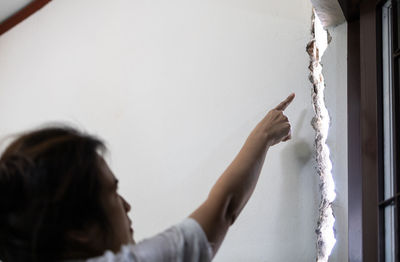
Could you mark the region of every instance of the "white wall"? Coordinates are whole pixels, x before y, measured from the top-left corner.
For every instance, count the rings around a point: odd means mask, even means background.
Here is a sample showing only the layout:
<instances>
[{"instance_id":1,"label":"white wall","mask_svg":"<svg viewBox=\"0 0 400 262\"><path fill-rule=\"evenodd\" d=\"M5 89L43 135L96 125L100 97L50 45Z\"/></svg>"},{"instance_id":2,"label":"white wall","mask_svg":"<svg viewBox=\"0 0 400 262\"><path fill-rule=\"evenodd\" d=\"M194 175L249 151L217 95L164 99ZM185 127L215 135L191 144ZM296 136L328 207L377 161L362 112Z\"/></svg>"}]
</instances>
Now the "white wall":
<instances>
[{"instance_id":1,"label":"white wall","mask_svg":"<svg viewBox=\"0 0 400 262\"><path fill-rule=\"evenodd\" d=\"M336 221L335 225L337 242L335 247L332 252L331 261L348 261L348 229L347 225L348 217L348 210L347 163L347 68L347 22L334 28L329 28L328 30L332 37L332 41L328 47L322 59L323 69L326 85L325 93L326 97L326 102L331 118L331 126L327 142L331 150L331 159L333 163L333 175L336 185L336 199L333 205Z\"/></svg>"},{"instance_id":2,"label":"white wall","mask_svg":"<svg viewBox=\"0 0 400 262\"><path fill-rule=\"evenodd\" d=\"M315 256L315 229L319 202L318 183L313 156L313 131L310 124L312 112L308 74L308 58L305 47L310 38L311 6L308 0L275 1L269 0L143 1L113 0L54 0L43 9L4 35L0 39L0 136L34 127L49 121L68 121L102 137L108 142L111 153L111 166L121 182L121 191L133 206L131 214L138 240L156 233L186 217L205 199L212 185L238 152L250 131L267 112L291 92L296 92L297 98L286 112L293 124L293 140L270 150L258 185L252 199L228 234L215 261L313 261ZM342 79L345 51L334 41L335 47L326 52L338 65L331 64L332 77L327 76L329 95L328 100L333 118L331 142L335 175L339 179L338 194L339 218L346 218L347 184L346 144L342 130L346 122L345 95L346 82ZM339 238L332 261L345 261L347 249L347 221L337 222ZM335 30L340 43L345 43L345 28L341 27Z\"/></svg>"}]
</instances>

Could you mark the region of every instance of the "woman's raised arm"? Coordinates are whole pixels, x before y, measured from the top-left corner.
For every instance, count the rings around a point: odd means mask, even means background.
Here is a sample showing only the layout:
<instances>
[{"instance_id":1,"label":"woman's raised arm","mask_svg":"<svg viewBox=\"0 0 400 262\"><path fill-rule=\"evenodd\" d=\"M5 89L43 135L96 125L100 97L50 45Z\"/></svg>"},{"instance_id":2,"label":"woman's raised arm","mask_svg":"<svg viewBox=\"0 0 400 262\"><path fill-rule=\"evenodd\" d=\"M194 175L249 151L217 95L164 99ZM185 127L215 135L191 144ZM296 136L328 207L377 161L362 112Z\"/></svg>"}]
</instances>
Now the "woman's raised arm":
<instances>
[{"instance_id":1,"label":"woman's raised arm","mask_svg":"<svg viewBox=\"0 0 400 262\"><path fill-rule=\"evenodd\" d=\"M196 220L202 227L211 245L215 256L229 228L234 222L249 199L253 192L259 177L268 149L272 146L282 141L288 141L291 137L291 128L288 119L283 112L293 100L296 95L292 94L282 102L265 116L252 131L239 153L217 181L210 192L206 201L189 216Z\"/></svg>"}]
</instances>

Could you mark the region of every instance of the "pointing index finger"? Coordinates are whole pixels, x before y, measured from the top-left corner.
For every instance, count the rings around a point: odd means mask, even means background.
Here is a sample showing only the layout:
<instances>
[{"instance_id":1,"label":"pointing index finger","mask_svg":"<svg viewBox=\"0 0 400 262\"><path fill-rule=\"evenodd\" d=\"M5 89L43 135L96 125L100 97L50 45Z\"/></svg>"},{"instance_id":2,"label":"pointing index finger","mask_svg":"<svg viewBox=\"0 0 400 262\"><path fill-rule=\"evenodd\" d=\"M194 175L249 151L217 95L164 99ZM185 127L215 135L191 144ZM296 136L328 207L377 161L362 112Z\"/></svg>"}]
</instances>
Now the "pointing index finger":
<instances>
[{"instance_id":1,"label":"pointing index finger","mask_svg":"<svg viewBox=\"0 0 400 262\"><path fill-rule=\"evenodd\" d=\"M280 110L283 111L288 107L295 97L295 94L293 93L290 95L275 108L276 110Z\"/></svg>"}]
</instances>

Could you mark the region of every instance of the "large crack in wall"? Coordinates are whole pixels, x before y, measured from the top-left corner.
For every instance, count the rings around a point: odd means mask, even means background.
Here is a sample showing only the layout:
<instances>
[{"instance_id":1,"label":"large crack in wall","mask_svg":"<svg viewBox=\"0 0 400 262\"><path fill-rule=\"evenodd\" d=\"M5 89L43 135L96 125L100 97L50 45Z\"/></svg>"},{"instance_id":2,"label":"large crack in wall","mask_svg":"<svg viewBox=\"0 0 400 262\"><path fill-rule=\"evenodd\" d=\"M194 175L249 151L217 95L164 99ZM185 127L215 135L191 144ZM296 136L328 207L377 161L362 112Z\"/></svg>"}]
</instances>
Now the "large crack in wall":
<instances>
[{"instance_id":1,"label":"large crack in wall","mask_svg":"<svg viewBox=\"0 0 400 262\"><path fill-rule=\"evenodd\" d=\"M310 58L310 66L309 64L310 73L309 78L312 84L312 102L315 115L312 121L312 125L315 131L316 160L317 164L317 170L320 180L320 185L321 201L319 207L319 216L316 230L317 238L317 262L324 262L328 261L331 252L336 242L334 228L334 224L335 220L332 207L332 203L336 196L334 183L332 173L332 164L330 158L330 152L326 142L328 135L330 120L329 114L325 105L324 96L325 83L322 71L321 59L327 47L330 40L330 35L323 27L313 9L312 24L312 39L307 46L307 52Z\"/></svg>"}]
</instances>

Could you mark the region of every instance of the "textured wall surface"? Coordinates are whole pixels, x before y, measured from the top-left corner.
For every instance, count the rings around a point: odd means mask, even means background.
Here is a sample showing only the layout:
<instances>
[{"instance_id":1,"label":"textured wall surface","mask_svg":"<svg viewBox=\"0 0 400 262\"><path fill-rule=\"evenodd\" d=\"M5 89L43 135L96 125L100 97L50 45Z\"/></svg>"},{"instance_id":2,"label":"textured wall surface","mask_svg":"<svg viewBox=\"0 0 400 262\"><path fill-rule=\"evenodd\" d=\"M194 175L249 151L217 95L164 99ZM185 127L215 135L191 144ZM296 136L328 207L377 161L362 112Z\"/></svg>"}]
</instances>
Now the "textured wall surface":
<instances>
[{"instance_id":1,"label":"textured wall surface","mask_svg":"<svg viewBox=\"0 0 400 262\"><path fill-rule=\"evenodd\" d=\"M291 92L296 92L296 99L286 113L292 122L293 139L270 150L254 195L228 234L215 261L315 261L315 231L319 199L318 183L313 156L314 133L310 124L313 115L308 78L308 57L305 47L310 38L311 2L303 0L280 1L264 0L149 1L105 0L55 0L0 38L0 137L51 121L68 121L102 137L108 142L111 153L109 159L111 166L121 183L120 191L132 205L131 216L138 240L152 235L185 218L205 199L212 185L236 155L251 130L266 113ZM337 216L342 219L346 218L347 188L347 165L345 161L346 146L344 124L347 120L343 104L345 100L345 51L339 43L345 43L345 26L331 31L341 40L333 41L326 54L330 64L324 67L332 73L327 75L328 108L332 117L331 145L335 176L339 179ZM341 253L347 248L347 219L337 223L338 239L332 261L345 261Z\"/></svg>"},{"instance_id":2,"label":"textured wall surface","mask_svg":"<svg viewBox=\"0 0 400 262\"><path fill-rule=\"evenodd\" d=\"M317 13L324 27L327 27L325 28L336 26L345 22L345 18L340 6L338 0L311 0L311 2Z\"/></svg>"}]
</instances>

